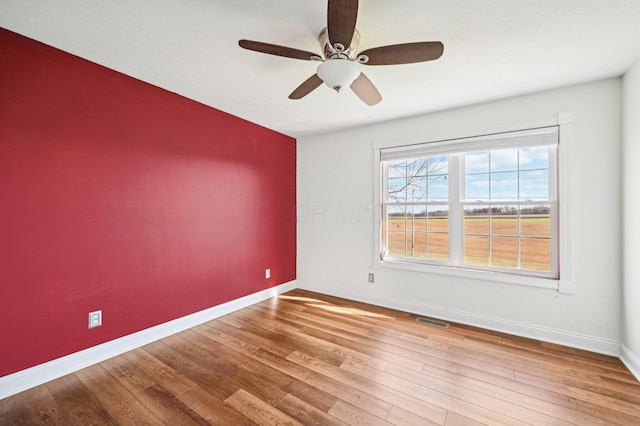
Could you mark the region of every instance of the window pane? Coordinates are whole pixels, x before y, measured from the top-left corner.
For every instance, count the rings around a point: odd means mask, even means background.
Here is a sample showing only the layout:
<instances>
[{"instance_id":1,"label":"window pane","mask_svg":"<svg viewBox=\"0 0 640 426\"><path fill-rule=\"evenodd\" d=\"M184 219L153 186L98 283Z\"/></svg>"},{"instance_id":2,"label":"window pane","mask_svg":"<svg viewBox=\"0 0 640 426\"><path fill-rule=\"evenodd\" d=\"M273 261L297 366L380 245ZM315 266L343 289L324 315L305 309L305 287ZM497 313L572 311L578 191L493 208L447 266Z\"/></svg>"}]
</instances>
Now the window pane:
<instances>
[{"instance_id":1,"label":"window pane","mask_svg":"<svg viewBox=\"0 0 640 426\"><path fill-rule=\"evenodd\" d=\"M429 176L427 184L428 184L428 201L445 201L449 199L448 194L449 190L448 181L445 176Z\"/></svg>"},{"instance_id":2,"label":"window pane","mask_svg":"<svg viewBox=\"0 0 640 426\"><path fill-rule=\"evenodd\" d=\"M518 149L514 148L509 149L495 150L491 151L490 165L491 172L516 171L518 170Z\"/></svg>"},{"instance_id":3,"label":"window pane","mask_svg":"<svg viewBox=\"0 0 640 426\"><path fill-rule=\"evenodd\" d=\"M489 208L486 206L475 206L472 208L470 207L464 210L464 234L480 234L489 235Z\"/></svg>"},{"instance_id":4,"label":"window pane","mask_svg":"<svg viewBox=\"0 0 640 426\"><path fill-rule=\"evenodd\" d=\"M519 148L519 164L520 170L548 169L549 159L549 147L545 146L538 146L540 147Z\"/></svg>"},{"instance_id":5,"label":"window pane","mask_svg":"<svg viewBox=\"0 0 640 426\"><path fill-rule=\"evenodd\" d=\"M490 171L489 162L490 155L488 151L482 152L470 152L465 154L465 172L469 174L470 173L487 173Z\"/></svg>"},{"instance_id":6,"label":"window pane","mask_svg":"<svg viewBox=\"0 0 640 426\"><path fill-rule=\"evenodd\" d=\"M491 265L495 266L511 268L518 268L518 238L492 237L491 240Z\"/></svg>"},{"instance_id":7,"label":"window pane","mask_svg":"<svg viewBox=\"0 0 640 426\"><path fill-rule=\"evenodd\" d=\"M388 236L387 247L389 254L392 256L400 257L405 256L406 252L405 235L407 235L403 232L388 232Z\"/></svg>"},{"instance_id":8,"label":"window pane","mask_svg":"<svg viewBox=\"0 0 640 426\"><path fill-rule=\"evenodd\" d=\"M416 159L408 160L407 163L406 176L426 176L428 168L428 158L418 158Z\"/></svg>"},{"instance_id":9,"label":"window pane","mask_svg":"<svg viewBox=\"0 0 640 426\"><path fill-rule=\"evenodd\" d=\"M428 206L427 229L428 233L427 246L427 258L431 260L440 261L447 261L449 258L449 220L448 215L449 213L448 206Z\"/></svg>"},{"instance_id":10,"label":"window pane","mask_svg":"<svg viewBox=\"0 0 640 426\"><path fill-rule=\"evenodd\" d=\"M428 176L444 176L448 175L449 171L449 157L445 155L446 156L436 156L428 157L429 164L428 167Z\"/></svg>"},{"instance_id":11,"label":"window pane","mask_svg":"<svg viewBox=\"0 0 640 426\"><path fill-rule=\"evenodd\" d=\"M390 231L404 231L406 228L406 207L402 206L389 206L387 209L387 229Z\"/></svg>"},{"instance_id":12,"label":"window pane","mask_svg":"<svg viewBox=\"0 0 640 426\"><path fill-rule=\"evenodd\" d=\"M388 234L387 245L388 251L391 256L404 256L406 251L406 243L405 245L406 235L405 231L407 226L406 207L402 206L391 206L387 208L387 226Z\"/></svg>"},{"instance_id":13,"label":"window pane","mask_svg":"<svg viewBox=\"0 0 640 426\"><path fill-rule=\"evenodd\" d=\"M449 238L448 234L434 233L428 233L427 258L431 260L442 261L447 261L449 258Z\"/></svg>"},{"instance_id":14,"label":"window pane","mask_svg":"<svg viewBox=\"0 0 640 426\"><path fill-rule=\"evenodd\" d=\"M548 200L549 194L549 181L548 170L537 170L533 171L524 171L520 172L520 199L524 201L531 200Z\"/></svg>"},{"instance_id":15,"label":"window pane","mask_svg":"<svg viewBox=\"0 0 640 426\"><path fill-rule=\"evenodd\" d=\"M471 201L489 201L489 187L489 174L473 174L471 175L465 175L465 199Z\"/></svg>"},{"instance_id":16,"label":"window pane","mask_svg":"<svg viewBox=\"0 0 640 426\"><path fill-rule=\"evenodd\" d=\"M550 272L551 247L549 239L543 239L521 238L520 242L521 260L521 268L531 270L547 272Z\"/></svg>"},{"instance_id":17,"label":"window pane","mask_svg":"<svg viewBox=\"0 0 640 426\"><path fill-rule=\"evenodd\" d=\"M491 174L491 200L517 200L518 196L518 172L501 172Z\"/></svg>"},{"instance_id":18,"label":"window pane","mask_svg":"<svg viewBox=\"0 0 640 426\"><path fill-rule=\"evenodd\" d=\"M489 265L489 237L483 236L471 236L465 235L464 240L464 263L471 265L482 265L486 266Z\"/></svg>"},{"instance_id":19,"label":"window pane","mask_svg":"<svg viewBox=\"0 0 640 426\"><path fill-rule=\"evenodd\" d=\"M491 235L512 236L518 236L518 209L514 206L504 206L502 207L494 207L491 209L492 213L491 220Z\"/></svg>"},{"instance_id":20,"label":"window pane","mask_svg":"<svg viewBox=\"0 0 640 426\"><path fill-rule=\"evenodd\" d=\"M388 202L399 201L406 201L407 193L406 189L407 185L407 180L403 177L399 178L389 178L388 185Z\"/></svg>"},{"instance_id":21,"label":"window pane","mask_svg":"<svg viewBox=\"0 0 640 426\"><path fill-rule=\"evenodd\" d=\"M449 229L449 221L448 217L449 213L448 206L428 206L428 219L427 217L428 230L429 232L433 232L448 233Z\"/></svg>"},{"instance_id":22,"label":"window pane","mask_svg":"<svg viewBox=\"0 0 640 426\"><path fill-rule=\"evenodd\" d=\"M551 234L550 206L546 205L540 205L542 206L523 207L521 211L520 230L521 236L530 237L540 237L549 238Z\"/></svg>"},{"instance_id":23,"label":"window pane","mask_svg":"<svg viewBox=\"0 0 640 426\"><path fill-rule=\"evenodd\" d=\"M406 176L406 160L401 160L399 161L391 161L387 163L387 167L388 173L389 178L402 177Z\"/></svg>"}]
</instances>

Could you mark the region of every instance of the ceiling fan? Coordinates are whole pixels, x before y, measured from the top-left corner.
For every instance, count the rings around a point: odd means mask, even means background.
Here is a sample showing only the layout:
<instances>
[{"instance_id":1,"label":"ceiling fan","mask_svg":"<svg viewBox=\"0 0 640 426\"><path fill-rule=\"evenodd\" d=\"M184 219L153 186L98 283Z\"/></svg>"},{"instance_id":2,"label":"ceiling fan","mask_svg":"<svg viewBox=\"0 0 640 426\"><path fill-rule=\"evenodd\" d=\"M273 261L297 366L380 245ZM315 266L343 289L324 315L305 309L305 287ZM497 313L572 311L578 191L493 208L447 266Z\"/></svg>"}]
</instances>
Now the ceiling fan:
<instances>
[{"instance_id":1,"label":"ceiling fan","mask_svg":"<svg viewBox=\"0 0 640 426\"><path fill-rule=\"evenodd\" d=\"M348 85L364 103L371 106L380 102L382 97L371 81L360 70L357 64L370 65L385 65L404 64L436 60L442 55L444 47L441 42L418 42L384 46L368 49L356 54L359 41L359 33L356 27L358 8L358 0L328 0L327 27L320 32L319 41L323 51L323 56L314 53L278 45L243 39L238 42L241 48L289 58L322 62L319 66L316 73L301 84L289 95L289 99L300 99L307 95L323 83L338 92Z\"/></svg>"}]
</instances>

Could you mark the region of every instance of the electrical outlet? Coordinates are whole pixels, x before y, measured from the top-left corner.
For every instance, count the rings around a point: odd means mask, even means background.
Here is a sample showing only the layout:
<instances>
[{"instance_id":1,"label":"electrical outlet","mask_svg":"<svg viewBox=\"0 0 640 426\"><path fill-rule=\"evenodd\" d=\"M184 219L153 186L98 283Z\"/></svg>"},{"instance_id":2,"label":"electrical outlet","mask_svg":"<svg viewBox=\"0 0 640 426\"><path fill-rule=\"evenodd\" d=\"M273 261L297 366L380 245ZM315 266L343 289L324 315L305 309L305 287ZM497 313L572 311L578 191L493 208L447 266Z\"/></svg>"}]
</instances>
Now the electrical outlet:
<instances>
[{"instance_id":1,"label":"electrical outlet","mask_svg":"<svg viewBox=\"0 0 640 426\"><path fill-rule=\"evenodd\" d=\"M369 283L373 283L375 282L374 279L374 273L368 273L368 281Z\"/></svg>"},{"instance_id":2,"label":"electrical outlet","mask_svg":"<svg viewBox=\"0 0 640 426\"><path fill-rule=\"evenodd\" d=\"M89 329L101 326L102 324L102 311L100 310L98 311L90 312L88 318L88 327Z\"/></svg>"},{"instance_id":3,"label":"electrical outlet","mask_svg":"<svg viewBox=\"0 0 640 426\"><path fill-rule=\"evenodd\" d=\"M270 269L265 269L265 279L269 279L271 275L270 273Z\"/></svg>"}]
</instances>

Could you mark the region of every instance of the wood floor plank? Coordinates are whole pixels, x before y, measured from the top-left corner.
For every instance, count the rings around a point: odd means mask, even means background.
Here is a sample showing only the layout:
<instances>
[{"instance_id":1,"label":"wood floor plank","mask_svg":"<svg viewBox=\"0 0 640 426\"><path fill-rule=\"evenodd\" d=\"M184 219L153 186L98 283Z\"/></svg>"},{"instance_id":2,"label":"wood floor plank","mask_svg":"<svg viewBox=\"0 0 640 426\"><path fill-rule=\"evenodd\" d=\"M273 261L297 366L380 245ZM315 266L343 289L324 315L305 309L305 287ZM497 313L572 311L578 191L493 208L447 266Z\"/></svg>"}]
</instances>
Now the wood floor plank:
<instances>
[{"instance_id":1,"label":"wood floor plank","mask_svg":"<svg viewBox=\"0 0 640 426\"><path fill-rule=\"evenodd\" d=\"M422 345L436 349L442 349L447 353L455 353L464 354L473 353L477 346L469 343L469 335L484 342L502 343L509 336L502 333L484 331L473 327L456 325L448 330L462 329L462 334L466 339L450 339L455 335L455 331L442 331L430 326L428 340L419 341ZM569 358L544 349L538 341L534 344L525 345L529 348L536 347L535 351L525 353L532 360L537 360L542 363L541 368L555 368L565 364L566 368L577 369L582 369L582 363L591 363L593 358L589 356L582 357L583 351L574 350L575 357ZM379 324L384 324L386 327L372 326L368 335L373 336L385 335L392 338L403 338L412 343L422 338L424 333L424 326L398 321L385 321L378 318L370 318L369 321ZM604 374L610 379L612 374L621 374L622 380L626 380L630 374L620 361L612 362L610 356L604 367L599 373ZM490 356L485 358L484 353L496 354L489 346L484 346L484 350L481 350L472 357L494 366L498 369L505 365L504 360L504 354L500 357ZM510 363L514 361L520 353L517 349L508 353ZM515 367L508 365L509 369L504 372L509 376ZM324 312L318 315L333 317L332 313ZM400 330L405 327L404 333L399 333L388 329ZM510 336L523 342L531 340ZM443 365L432 362L431 364L443 369ZM555 364L548 361L550 357L555 357ZM507 350L503 345L498 351L503 352ZM494 338L479 338L483 334ZM573 371L567 371L569 375L574 376ZM594 380L600 380L597 372ZM388 311L386 315L393 315L392 311ZM522 362L522 357L517 359ZM350 322L349 318L344 322ZM442 345L446 338L446 344Z\"/></svg>"},{"instance_id":2,"label":"wood floor plank","mask_svg":"<svg viewBox=\"0 0 640 426\"><path fill-rule=\"evenodd\" d=\"M352 349L340 344L337 344L322 338L318 338L310 334L306 334L302 331L308 326L301 324L296 329L295 335L289 330L282 330L281 333L303 341L313 347L315 352L317 347L344 355L346 357L381 370L385 368L388 361L382 360L378 357L369 355L361 351ZM411 359L409 361L418 372L422 367L422 363L418 362L411 363ZM252 309L262 317L262 310L258 309ZM279 314L274 314L276 318L280 319ZM255 306L251 308L257 308Z\"/></svg>"},{"instance_id":3,"label":"wood floor plank","mask_svg":"<svg viewBox=\"0 0 640 426\"><path fill-rule=\"evenodd\" d=\"M93 394L100 401L107 412L116 420L118 424L141 425L151 425L159 423L159 419L151 412L113 376L99 364L94 366L77 371L75 375Z\"/></svg>"},{"instance_id":4,"label":"wood floor plank","mask_svg":"<svg viewBox=\"0 0 640 426\"><path fill-rule=\"evenodd\" d=\"M259 362L256 362L253 358L246 354L239 352L232 348L225 345L222 345L215 350L215 355L226 362L232 365L234 369L239 369L244 371L239 375L258 378L261 380L258 384L262 386L264 382L263 378L268 378L267 388L274 386L278 389L283 389L293 381L291 377L284 374L279 371ZM204 350L208 350L209 337L197 339L191 335L190 342L199 346ZM235 372L230 373L235 375Z\"/></svg>"},{"instance_id":5,"label":"wood floor plank","mask_svg":"<svg viewBox=\"0 0 640 426\"><path fill-rule=\"evenodd\" d=\"M484 426L484 424L450 411L447 416L444 426Z\"/></svg>"},{"instance_id":6,"label":"wood floor plank","mask_svg":"<svg viewBox=\"0 0 640 426\"><path fill-rule=\"evenodd\" d=\"M243 340L225 333L215 328L215 322L213 321L194 327L193 330L200 333L209 338L242 354L249 355L260 349L260 346L251 344Z\"/></svg>"},{"instance_id":7,"label":"wood floor plank","mask_svg":"<svg viewBox=\"0 0 640 426\"><path fill-rule=\"evenodd\" d=\"M307 426L314 425L320 426L331 425L344 426L347 424L335 417L334 417L310 404L307 403L303 400L298 398L288 393L275 407L279 410L303 424Z\"/></svg>"},{"instance_id":8,"label":"wood floor plank","mask_svg":"<svg viewBox=\"0 0 640 426\"><path fill-rule=\"evenodd\" d=\"M473 345L469 344L459 349L471 349L476 353L481 354L494 362L504 362L511 368L515 370L528 369L536 369L546 375L556 373L559 377L563 375L579 375L588 370L589 374L582 376L596 383L601 382L602 376L622 378L626 380L630 374L622 364L615 364L608 362L594 364L591 358L578 355L571 357L548 350L532 350L506 345Z\"/></svg>"},{"instance_id":9,"label":"wood floor plank","mask_svg":"<svg viewBox=\"0 0 640 426\"><path fill-rule=\"evenodd\" d=\"M220 331L235 338L243 341L253 346L268 350L278 355L285 357L296 349L288 345L282 344L271 341L267 338L262 337L242 329L241 327L237 327L231 326L222 320L226 318L226 316L219 319L219 320L209 322L208 326ZM239 325L245 325L240 320L234 319L235 322Z\"/></svg>"},{"instance_id":10,"label":"wood floor plank","mask_svg":"<svg viewBox=\"0 0 640 426\"><path fill-rule=\"evenodd\" d=\"M388 426L392 424L360 408L339 399L330 410L328 413L350 425L375 426Z\"/></svg>"},{"instance_id":11,"label":"wood floor plank","mask_svg":"<svg viewBox=\"0 0 640 426\"><path fill-rule=\"evenodd\" d=\"M342 364L348 355L340 346L330 344L320 340L315 340L314 344L310 344L309 339L299 332L304 326L296 324L292 326L290 320L282 324L276 316L267 316L263 312L258 310L246 309L243 313L243 319L253 325L261 327L275 333L282 335L286 342L292 346L297 350L301 348L313 348L315 357L335 365Z\"/></svg>"},{"instance_id":12,"label":"wood floor plank","mask_svg":"<svg viewBox=\"0 0 640 426\"><path fill-rule=\"evenodd\" d=\"M314 386L325 392L338 396L339 399L350 403L378 417L382 418L386 417L392 405L382 399L375 397L346 385L339 381L316 372L298 364L277 356L267 351L260 350L254 354L256 359L284 372L301 381Z\"/></svg>"},{"instance_id":13,"label":"wood floor plank","mask_svg":"<svg viewBox=\"0 0 640 426\"><path fill-rule=\"evenodd\" d=\"M163 424L168 425L179 425L183 426L198 425L209 425L209 422L181 401L178 397L159 385L155 384L146 389L140 396L139 400L160 419Z\"/></svg>"},{"instance_id":14,"label":"wood floor plank","mask_svg":"<svg viewBox=\"0 0 640 426\"><path fill-rule=\"evenodd\" d=\"M498 369L506 367L504 376L508 378L511 374L510 370L522 369L532 372L536 369L541 374L547 375L554 371L558 373L556 379L561 381L564 374L570 377L581 376L578 372L582 372L586 369L593 370L591 357L585 357L586 361L577 358L567 361L566 356L559 356L549 351L524 351L519 348L506 348L502 345L488 344L479 345L468 340L462 341L454 339L447 342L445 347L440 345L443 340L442 334L429 335L427 339L413 334L399 335L400 340L393 340L399 336L381 338L382 341L390 342L403 347L414 348L418 345L422 345L425 351L427 347L444 350L447 354L461 354L467 359L472 358ZM600 374L607 374L607 378L611 379L611 374L623 374L618 371L619 364L613 370L607 362L604 368L593 371L589 380L600 383L604 381ZM457 358L451 358L455 361L473 368L482 368L478 365L474 366ZM373 331L369 335L377 335ZM481 369L488 370L486 366ZM442 367L432 363L431 365ZM541 345L530 345L537 347Z\"/></svg>"},{"instance_id":15,"label":"wood floor plank","mask_svg":"<svg viewBox=\"0 0 640 426\"><path fill-rule=\"evenodd\" d=\"M605 406L590 403L558 392L545 389L515 380L505 379L480 370L461 368L458 372L459 375L470 377L527 395L537 399L555 404L565 408L571 413L582 413L590 417L590 421L582 421L581 424L605 425L614 424L633 424L634 418L625 414Z\"/></svg>"},{"instance_id":16,"label":"wood floor plank","mask_svg":"<svg viewBox=\"0 0 640 426\"><path fill-rule=\"evenodd\" d=\"M550 343L535 341L517 336L507 336L501 337L501 344L504 346L513 346L520 349L526 348L528 353L535 352L546 358L552 356L559 361L563 360L566 362L577 362L582 364L586 364L590 367L598 367L617 372L622 373L626 376L632 376L628 370L620 360L620 359L613 356L595 353Z\"/></svg>"},{"instance_id":17,"label":"wood floor plank","mask_svg":"<svg viewBox=\"0 0 640 426\"><path fill-rule=\"evenodd\" d=\"M196 386L196 384L183 375L148 352L143 348L138 348L121 355L128 361L144 374L150 378L148 379L144 378L140 379L145 384L143 390L154 384L158 384L173 394L179 395ZM153 383L148 383L150 379ZM131 393L137 394L136 391Z\"/></svg>"},{"instance_id":18,"label":"wood floor plank","mask_svg":"<svg viewBox=\"0 0 640 426\"><path fill-rule=\"evenodd\" d=\"M628 414L635 417L635 423L640 424L640 406L625 401L594 393L589 390L576 388L538 377L521 372L516 372L516 380L525 383L545 389L554 391L595 404L610 407L622 413Z\"/></svg>"},{"instance_id":19,"label":"wood floor plank","mask_svg":"<svg viewBox=\"0 0 640 426\"><path fill-rule=\"evenodd\" d=\"M426 389L434 390L452 397L459 399L468 403L482 407L492 407L492 409L508 417L521 419L525 422L530 424L565 425L570 425L571 423L535 410L520 404L520 399L514 399L513 402L507 401L493 395L489 395L479 392L475 389L469 389L459 384L439 379L433 376L418 374L399 366L390 365L385 372L404 381L407 388L421 393ZM457 411L454 409L449 409L449 411Z\"/></svg>"},{"instance_id":20,"label":"wood floor plank","mask_svg":"<svg viewBox=\"0 0 640 426\"><path fill-rule=\"evenodd\" d=\"M156 383L150 377L123 356L117 356L104 361L100 365L125 387L131 394L136 395L142 392L147 388Z\"/></svg>"},{"instance_id":21,"label":"wood floor plank","mask_svg":"<svg viewBox=\"0 0 640 426\"><path fill-rule=\"evenodd\" d=\"M324 412L328 412L330 408L334 405L338 398L337 396L321 390L316 387L302 381L295 380L285 388L290 394L300 399Z\"/></svg>"},{"instance_id":22,"label":"wood floor plank","mask_svg":"<svg viewBox=\"0 0 640 426\"><path fill-rule=\"evenodd\" d=\"M210 370L176 350L159 341L145 346L144 349L165 363L171 365L172 369L189 380L194 386L198 385L206 389L216 396L219 400L224 400L230 395L234 393L240 388L238 384L232 381L226 376L215 371Z\"/></svg>"},{"instance_id":23,"label":"wood floor plank","mask_svg":"<svg viewBox=\"0 0 640 426\"><path fill-rule=\"evenodd\" d=\"M617 358L454 323L443 329L416 322L417 315L297 289L221 317L0 401L0 425L142 424L175 425L219 424L224 425L279 424L371 424L468 426L493 425L640 425L640 383Z\"/></svg>"},{"instance_id":24,"label":"wood floor plank","mask_svg":"<svg viewBox=\"0 0 640 426\"><path fill-rule=\"evenodd\" d=\"M421 358L425 364L441 367L441 360L460 365L486 370L505 377L513 378L513 368L500 360L472 353L468 347L466 351L458 350L458 347L452 344L443 344L431 339L406 336L403 338L392 337L372 332L368 335L373 339L392 346L398 351L405 350L409 353L414 353L421 354Z\"/></svg>"},{"instance_id":25,"label":"wood floor plank","mask_svg":"<svg viewBox=\"0 0 640 426\"><path fill-rule=\"evenodd\" d=\"M287 338L287 340L296 344L296 347L299 352L301 347L308 346L313 353L314 357L327 361L335 365L340 365L347 358L353 359L365 364L381 370L386 367L387 362L371 356L314 337L299 332L305 327L297 324L291 328L286 324L273 325L278 323L269 318L273 317L277 319L276 315L266 316L262 310L246 310L253 316L259 319L259 323L264 327L272 331L278 332Z\"/></svg>"},{"instance_id":26,"label":"wood floor plank","mask_svg":"<svg viewBox=\"0 0 640 426\"><path fill-rule=\"evenodd\" d=\"M279 326L270 327L268 321L257 319L255 314L246 311L243 313L235 313L234 318L240 321L243 325L242 329L257 336L267 339L273 342L286 344L289 347L301 350L306 347L308 351L313 351L317 356L325 361L339 366L346 359L346 355L342 352L333 350L333 348L322 345L318 345L305 339L299 339L296 334L288 333L285 327Z\"/></svg>"},{"instance_id":27,"label":"wood floor plank","mask_svg":"<svg viewBox=\"0 0 640 426\"><path fill-rule=\"evenodd\" d=\"M38 415L33 414L30 408L25 406L17 407L14 400L15 395L12 397L8 397L0 400L0 425L27 425L31 424L36 425L40 425L45 424L36 419L30 421L26 418L31 416L36 417Z\"/></svg>"},{"instance_id":28,"label":"wood floor plank","mask_svg":"<svg viewBox=\"0 0 640 426\"><path fill-rule=\"evenodd\" d=\"M64 412L70 423L76 425L90 424L111 425L117 425L118 423L108 412L97 398L93 394L74 374L70 374L47 383L46 385L52 395L56 400Z\"/></svg>"},{"instance_id":29,"label":"wood floor plank","mask_svg":"<svg viewBox=\"0 0 640 426\"><path fill-rule=\"evenodd\" d=\"M308 327L300 331L313 335L320 333L329 333L360 344L370 346L380 346L379 343L385 343L386 350L400 356L410 356L413 360L424 363L428 363L443 368L448 368L454 371L457 367L456 360L452 360L453 355L445 350L442 344L434 341L426 341L426 346L414 345L410 342L411 337L408 338L408 343L401 339L393 332L391 336L383 333L376 333L371 330L364 332L352 333L353 327L344 326L345 323L349 323L353 319L346 319L342 321L333 320L329 323L332 327L326 327L323 322L326 316L333 316L333 314L324 315L314 321L305 321ZM501 367L494 364L486 364L485 368L492 368L501 372ZM504 369L504 375L512 375L512 371L508 369ZM467 359L464 352L460 352L461 359ZM478 360L472 359L468 362L478 363ZM418 351L411 349L418 348Z\"/></svg>"},{"instance_id":30,"label":"wood floor plank","mask_svg":"<svg viewBox=\"0 0 640 426\"><path fill-rule=\"evenodd\" d=\"M196 386L178 396L178 399L210 424L219 425L253 425L255 423L222 401L218 399L208 391L198 386Z\"/></svg>"},{"instance_id":31,"label":"wood floor plank","mask_svg":"<svg viewBox=\"0 0 640 426\"><path fill-rule=\"evenodd\" d=\"M201 369L205 370L210 374L216 374L215 383L218 388L223 382L228 383L230 388L241 388L262 399L271 405L276 403L287 393L279 387L271 382L240 367L226 358L218 356L214 351L220 351L220 347L214 347L211 351L192 343L191 339L206 338L198 333L189 330L186 332L166 338L162 341L189 359ZM211 343L217 343L207 339Z\"/></svg>"},{"instance_id":32,"label":"wood floor plank","mask_svg":"<svg viewBox=\"0 0 640 426\"><path fill-rule=\"evenodd\" d=\"M220 317L215 320L216 323L222 323L228 325L228 326L238 328L242 328L242 323L240 322L236 319L230 316L225 315L225 316Z\"/></svg>"},{"instance_id":33,"label":"wood floor plank","mask_svg":"<svg viewBox=\"0 0 640 426\"><path fill-rule=\"evenodd\" d=\"M640 405L640 383L636 381L632 383L627 381L620 381L614 378L607 377L603 377L600 385L596 387L592 386L591 389L598 393L629 402L636 405ZM568 384L575 387L582 387L583 383L578 376L565 376L563 379L564 383Z\"/></svg>"},{"instance_id":34,"label":"wood floor plank","mask_svg":"<svg viewBox=\"0 0 640 426\"><path fill-rule=\"evenodd\" d=\"M521 391L515 391L490 382L476 379L456 373L440 370L433 368L423 370L423 375L417 375L416 383L432 382L441 383L440 380L469 389L477 393L481 393L488 396L506 401L512 401L521 406L527 409L535 411L569 423L595 425L601 423L602 420L578 411L571 410L565 406L546 401L529 394L528 389L522 388ZM438 386L439 389L445 386Z\"/></svg>"},{"instance_id":35,"label":"wood floor plank","mask_svg":"<svg viewBox=\"0 0 640 426\"><path fill-rule=\"evenodd\" d=\"M398 407L394 406L389 413L386 419L386 421L394 425L399 426L432 426L441 425L441 423L433 422L412 412L404 410Z\"/></svg>"},{"instance_id":36,"label":"wood floor plank","mask_svg":"<svg viewBox=\"0 0 640 426\"><path fill-rule=\"evenodd\" d=\"M329 329L323 330L306 327L299 332L340 345L355 351L359 351L372 357L376 357L389 363L395 363L406 366L415 371L421 371L424 366L424 360L429 361L421 354L413 353L409 351L399 350L387 345L382 346L370 339L360 339L353 336L345 335L341 332Z\"/></svg>"},{"instance_id":37,"label":"wood floor plank","mask_svg":"<svg viewBox=\"0 0 640 426\"><path fill-rule=\"evenodd\" d=\"M420 400L411 396L409 392L398 391L397 389L390 388L376 381L374 375L383 372L372 371L370 376L366 377L342 368L330 365L306 355L298 352L293 352L287 359L316 372L358 390L371 395L384 395L385 400L392 405L414 412L420 413L421 416L437 423L442 423L446 414L446 410L425 401Z\"/></svg>"},{"instance_id":38,"label":"wood floor plank","mask_svg":"<svg viewBox=\"0 0 640 426\"><path fill-rule=\"evenodd\" d=\"M490 405L491 410L487 409L458 397L459 395L453 395L416 384L405 378L386 372L377 372L370 377L377 382L383 385L400 392L405 393L446 411L454 411L483 423L494 425L508 425L525 424L516 417L512 418L508 416L492 410L493 406ZM410 409L408 411L420 414L422 412ZM400 368L400 367L390 364L388 368ZM414 375L417 374L405 368L404 371L409 372ZM349 368L349 364L345 364L342 368ZM437 422L442 424L442 420L438 419Z\"/></svg>"},{"instance_id":39,"label":"wood floor plank","mask_svg":"<svg viewBox=\"0 0 640 426\"><path fill-rule=\"evenodd\" d=\"M3 417L0 413L0 424L13 425L11 424L38 425L61 425L70 423L71 421L51 394L46 386L40 386L25 391L13 396L14 409L24 414L22 418L10 419L3 420Z\"/></svg>"},{"instance_id":40,"label":"wood floor plank","mask_svg":"<svg viewBox=\"0 0 640 426\"><path fill-rule=\"evenodd\" d=\"M324 329L329 328L342 330L356 335L365 336L371 329L363 322L352 321L348 316L342 317L339 315L329 315L325 312L319 311L319 309L308 309L296 314L299 318L302 314L306 320L304 323Z\"/></svg>"},{"instance_id":41,"label":"wood floor plank","mask_svg":"<svg viewBox=\"0 0 640 426\"><path fill-rule=\"evenodd\" d=\"M261 425L298 425L303 426L303 424L290 417L272 406L266 403L259 398L242 389L241 389L225 400L226 403L254 422Z\"/></svg>"},{"instance_id":42,"label":"wood floor plank","mask_svg":"<svg viewBox=\"0 0 640 426\"><path fill-rule=\"evenodd\" d=\"M422 336L400 336L410 342L419 342L428 346L436 342L443 343L447 346L438 346L447 351L459 353L468 353L472 356L497 365L502 364L512 369L531 369L536 368L547 373L557 372L559 376L563 374L570 375L586 371L590 371L591 381L600 382L602 374L608 377L622 377L626 380L630 373L619 360L613 362L611 357L599 356L608 361L594 364L593 357L585 355L586 351L573 350L574 357L567 357L565 353L560 353L555 350L545 349L540 342L514 336L501 337L499 344L487 344L485 340L477 341L466 339L464 341L443 339L442 335L429 335L427 340L421 340ZM516 339L521 344L515 345L505 344L505 341Z\"/></svg>"}]
</instances>

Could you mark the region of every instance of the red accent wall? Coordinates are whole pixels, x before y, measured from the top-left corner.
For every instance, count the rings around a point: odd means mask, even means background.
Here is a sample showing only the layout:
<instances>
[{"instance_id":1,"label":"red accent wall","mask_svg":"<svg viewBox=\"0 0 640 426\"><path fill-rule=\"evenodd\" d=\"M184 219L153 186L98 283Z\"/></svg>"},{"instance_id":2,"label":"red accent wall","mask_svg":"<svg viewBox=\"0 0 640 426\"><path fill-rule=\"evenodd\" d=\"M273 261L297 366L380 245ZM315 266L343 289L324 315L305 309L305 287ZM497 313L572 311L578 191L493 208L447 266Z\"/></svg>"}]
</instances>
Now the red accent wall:
<instances>
[{"instance_id":1,"label":"red accent wall","mask_svg":"<svg viewBox=\"0 0 640 426\"><path fill-rule=\"evenodd\" d=\"M0 28L0 377L296 278L296 253L295 180L296 140ZM103 326L89 331L87 324L89 311L103 310ZM265 268L271 268L271 280L264 279Z\"/></svg>"}]
</instances>

